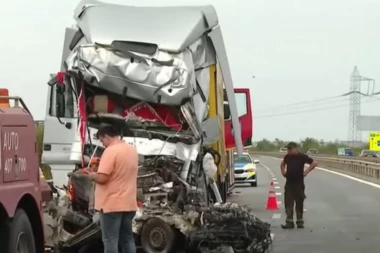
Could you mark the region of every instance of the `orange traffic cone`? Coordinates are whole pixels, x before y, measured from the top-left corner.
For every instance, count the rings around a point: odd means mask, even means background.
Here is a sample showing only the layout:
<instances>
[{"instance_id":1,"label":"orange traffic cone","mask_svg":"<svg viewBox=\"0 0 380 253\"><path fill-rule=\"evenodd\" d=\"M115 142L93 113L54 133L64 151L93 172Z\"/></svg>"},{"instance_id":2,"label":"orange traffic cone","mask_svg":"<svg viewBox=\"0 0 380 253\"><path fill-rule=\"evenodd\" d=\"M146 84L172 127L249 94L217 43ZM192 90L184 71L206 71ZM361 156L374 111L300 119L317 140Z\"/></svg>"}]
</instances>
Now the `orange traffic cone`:
<instances>
[{"instance_id":1,"label":"orange traffic cone","mask_svg":"<svg viewBox=\"0 0 380 253\"><path fill-rule=\"evenodd\" d=\"M277 198L275 192L273 189L273 188L269 190L269 194L268 196L266 210L279 210L278 204L277 202ZM273 180L270 185L272 187L274 186Z\"/></svg>"}]
</instances>

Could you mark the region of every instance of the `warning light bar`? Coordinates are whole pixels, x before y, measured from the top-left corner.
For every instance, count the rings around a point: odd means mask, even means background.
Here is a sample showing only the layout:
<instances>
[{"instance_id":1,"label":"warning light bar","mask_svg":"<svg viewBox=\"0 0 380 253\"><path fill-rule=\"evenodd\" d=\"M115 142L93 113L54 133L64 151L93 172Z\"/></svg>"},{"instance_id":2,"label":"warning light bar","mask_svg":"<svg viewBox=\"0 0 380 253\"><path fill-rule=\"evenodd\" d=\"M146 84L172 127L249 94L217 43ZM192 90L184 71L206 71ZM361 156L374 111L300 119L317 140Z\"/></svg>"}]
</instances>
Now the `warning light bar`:
<instances>
[{"instance_id":1,"label":"warning light bar","mask_svg":"<svg viewBox=\"0 0 380 253\"><path fill-rule=\"evenodd\" d=\"M0 108L9 108L10 106L10 102L9 98L6 97L9 97L9 93L8 89L0 88Z\"/></svg>"}]
</instances>

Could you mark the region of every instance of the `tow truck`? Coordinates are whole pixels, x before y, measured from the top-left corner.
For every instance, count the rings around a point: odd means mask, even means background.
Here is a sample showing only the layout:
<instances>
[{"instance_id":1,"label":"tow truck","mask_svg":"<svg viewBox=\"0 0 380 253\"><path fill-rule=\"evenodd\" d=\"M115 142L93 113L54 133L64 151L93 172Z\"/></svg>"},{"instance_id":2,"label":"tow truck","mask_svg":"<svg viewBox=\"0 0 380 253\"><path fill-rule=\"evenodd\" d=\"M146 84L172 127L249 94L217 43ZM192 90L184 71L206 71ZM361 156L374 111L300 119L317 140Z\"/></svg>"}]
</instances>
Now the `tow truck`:
<instances>
[{"instance_id":1,"label":"tow truck","mask_svg":"<svg viewBox=\"0 0 380 253\"><path fill-rule=\"evenodd\" d=\"M51 200L51 191L43 177L39 166L35 123L25 103L20 97L10 96L7 89L0 89L0 144L1 148L0 155L0 253L7 253L23 252L36 253L44 252L44 235L43 212L43 204Z\"/></svg>"},{"instance_id":2,"label":"tow truck","mask_svg":"<svg viewBox=\"0 0 380 253\"><path fill-rule=\"evenodd\" d=\"M110 124L118 126L123 140L135 146L141 158L139 173L137 198L143 205L135 218L134 229L136 239L146 252L165 253L170 252L191 232L200 227L192 222L203 212L213 212L209 207L216 203L226 202L227 195L234 186L234 149L238 155L242 153L243 145L251 146L252 130L252 119L249 89L234 89L222 33L215 10L212 6L160 7L140 7L111 4L92 0L82 0L74 11L75 27L66 29L60 72L50 75L47 109L44 126L44 141L42 161L51 167L54 184L62 188L67 182L67 175L70 174L71 193L79 200L74 211L71 204L58 206L55 219L62 222L55 237L59 248L71 253L81 249L85 252L101 250L98 244L100 238L99 227L90 205L92 193L88 180L70 172L86 166L91 157L101 157L104 147L97 141L95 133L100 126ZM67 221L58 213L70 214L74 219ZM228 227L223 227L214 233L224 233ZM245 102L238 109L236 99ZM231 206L219 207L227 209Z\"/></svg>"}]
</instances>

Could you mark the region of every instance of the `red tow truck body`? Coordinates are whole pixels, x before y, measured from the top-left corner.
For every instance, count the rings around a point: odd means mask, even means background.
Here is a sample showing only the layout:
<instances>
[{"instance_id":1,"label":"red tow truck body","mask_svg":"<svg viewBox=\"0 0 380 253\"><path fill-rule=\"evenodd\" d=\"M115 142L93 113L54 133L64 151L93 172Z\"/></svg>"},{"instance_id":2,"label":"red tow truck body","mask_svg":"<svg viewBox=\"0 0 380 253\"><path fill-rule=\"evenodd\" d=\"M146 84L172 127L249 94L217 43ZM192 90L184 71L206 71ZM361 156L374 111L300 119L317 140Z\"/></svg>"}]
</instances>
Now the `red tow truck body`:
<instances>
[{"instance_id":1,"label":"red tow truck body","mask_svg":"<svg viewBox=\"0 0 380 253\"><path fill-rule=\"evenodd\" d=\"M6 253L25 252L36 253L40 253L44 252L44 235L42 197L41 186L46 184L41 177L38 159L35 123L32 116L20 97L10 97L6 89L0 89L0 253ZM22 250L27 248L27 252ZM10 104L14 101L14 105Z\"/></svg>"}]
</instances>

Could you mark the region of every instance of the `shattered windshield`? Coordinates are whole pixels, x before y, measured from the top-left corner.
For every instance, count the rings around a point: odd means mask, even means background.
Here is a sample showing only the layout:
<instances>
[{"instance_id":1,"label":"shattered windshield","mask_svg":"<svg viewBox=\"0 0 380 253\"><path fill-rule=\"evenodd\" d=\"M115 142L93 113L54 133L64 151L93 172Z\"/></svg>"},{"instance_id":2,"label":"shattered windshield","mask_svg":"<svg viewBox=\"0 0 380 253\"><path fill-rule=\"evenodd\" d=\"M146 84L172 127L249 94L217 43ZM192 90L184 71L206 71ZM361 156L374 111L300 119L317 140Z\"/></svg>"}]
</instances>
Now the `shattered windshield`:
<instances>
[{"instance_id":1,"label":"shattered windshield","mask_svg":"<svg viewBox=\"0 0 380 253\"><path fill-rule=\"evenodd\" d=\"M237 163L252 163L251 157L248 155L243 155L239 157L236 155L234 155L234 161L235 165Z\"/></svg>"}]
</instances>

